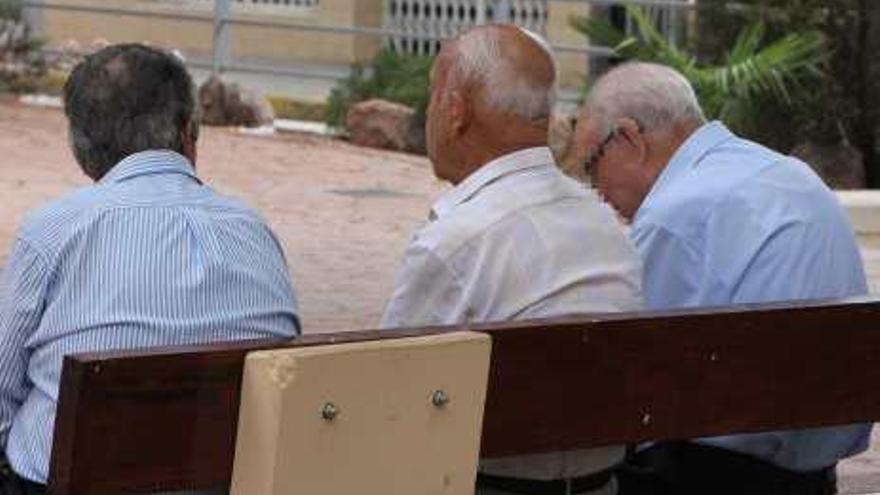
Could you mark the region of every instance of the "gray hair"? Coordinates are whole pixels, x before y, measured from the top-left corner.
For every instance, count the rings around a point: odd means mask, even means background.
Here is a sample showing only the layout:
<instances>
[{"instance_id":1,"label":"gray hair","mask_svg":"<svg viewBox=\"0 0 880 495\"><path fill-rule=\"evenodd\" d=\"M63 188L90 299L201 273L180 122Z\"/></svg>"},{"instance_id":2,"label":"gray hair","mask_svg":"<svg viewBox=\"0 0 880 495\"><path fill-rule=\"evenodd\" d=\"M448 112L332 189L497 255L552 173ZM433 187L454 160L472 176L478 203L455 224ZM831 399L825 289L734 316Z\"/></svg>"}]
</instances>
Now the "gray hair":
<instances>
[{"instance_id":1,"label":"gray hair","mask_svg":"<svg viewBox=\"0 0 880 495\"><path fill-rule=\"evenodd\" d=\"M643 130L653 130L666 127L682 121L703 124L706 119L692 86L684 76L672 68L652 63L633 62L621 65L611 70L598 80L591 91L585 107L590 116L598 119L603 126L610 129L616 119L627 117L636 120Z\"/></svg>"},{"instance_id":2,"label":"gray hair","mask_svg":"<svg viewBox=\"0 0 880 495\"><path fill-rule=\"evenodd\" d=\"M171 53L139 44L122 44L109 46L89 56L74 68L65 85L64 96L65 111L69 122L69 135L74 154L83 171L94 180L99 180L121 160L134 153L155 149L183 152L182 132L188 125L195 139L198 134L198 111L193 82L181 60Z\"/></svg>"},{"instance_id":3,"label":"gray hair","mask_svg":"<svg viewBox=\"0 0 880 495\"><path fill-rule=\"evenodd\" d=\"M548 56L553 68L553 76L550 84L537 84L535 78L523 73L502 50L501 32L497 29L479 29L468 32L459 37L457 42L458 50L451 69L466 81L479 84L491 90L483 92L487 104L494 109L508 112L527 120L549 117L555 104L557 94L556 81L556 61L550 45L539 35L522 28L517 28L538 45Z\"/></svg>"}]
</instances>

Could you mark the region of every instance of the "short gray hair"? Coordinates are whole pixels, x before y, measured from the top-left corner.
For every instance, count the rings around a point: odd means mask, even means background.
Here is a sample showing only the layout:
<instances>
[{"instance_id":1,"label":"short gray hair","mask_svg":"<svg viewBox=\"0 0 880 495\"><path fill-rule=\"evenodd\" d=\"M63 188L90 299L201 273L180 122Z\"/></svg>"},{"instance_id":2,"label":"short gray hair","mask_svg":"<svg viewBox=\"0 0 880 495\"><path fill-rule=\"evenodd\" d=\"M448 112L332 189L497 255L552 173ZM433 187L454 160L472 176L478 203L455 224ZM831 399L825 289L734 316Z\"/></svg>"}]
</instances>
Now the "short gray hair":
<instances>
[{"instance_id":1,"label":"short gray hair","mask_svg":"<svg viewBox=\"0 0 880 495\"><path fill-rule=\"evenodd\" d=\"M64 87L64 104L69 123L69 136L75 157L86 175L97 181L121 160L134 153L155 149L166 149L183 154L182 132L187 126L197 139L199 114L192 80L181 60L169 52L139 44L122 44L107 47L89 56L75 67Z\"/></svg>"},{"instance_id":2,"label":"short gray hair","mask_svg":"<svg viewBox=\"0 0 880 495\"><path fill-rule=\"evenodd\" d=\"M684 76L674 69L658 64L638 62L632 62L618 66L607 73L597 81L590 93L585 108L591 117L597 118L602 125L610 129L616 119L627 117L636 120L644 131L667 127L673 124L684 121L702 124L706 119L692 86Z\"/></svg>"},{"instance_id":3,"label":"short gray hair","mask_svg":"<svg viewBox=\"0 0 880 495\"><path fill-rule=\"evenodd\" d=\"M497 110L507 111L524 119L531 120L548 117L554 108L557 94L556 81L556 61L550 46L541 36L525 29L516 27L545 51L553 67L553 76L550 84L536 84L535 79L519 70L503 52L501 35L499 29L477 29L461 35L457 41L457 53L451 69L466 81L479 84L488 89L484 94L488 105Z\"/></svg>"}]
</instances>

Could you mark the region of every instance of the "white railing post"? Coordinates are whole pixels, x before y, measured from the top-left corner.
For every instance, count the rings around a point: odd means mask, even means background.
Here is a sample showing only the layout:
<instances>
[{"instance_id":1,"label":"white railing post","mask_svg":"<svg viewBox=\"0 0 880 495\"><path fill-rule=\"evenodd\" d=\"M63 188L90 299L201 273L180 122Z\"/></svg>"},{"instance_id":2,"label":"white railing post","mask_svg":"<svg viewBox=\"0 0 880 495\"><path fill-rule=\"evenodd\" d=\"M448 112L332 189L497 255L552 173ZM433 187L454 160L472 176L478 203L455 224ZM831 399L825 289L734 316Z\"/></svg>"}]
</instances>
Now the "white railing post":
<instances>
[{"instance_id":1,"label":"white railing post","mask_svg":"<svg viewBox=\"0 0 880 495\"><path fill-rule=\"evenodd\" d=\"M40 38L44 35L43 22L43 0L32 0L24 4L22 11L23 20L28 26L30 30L30 36L34 38Z\"/></svg>"},{"instance_id":2,"label":"white railing post","mask_svg":"<svg viewBox=\"0 0 880 495\"><path fill-rule=\"evenodd\" d=\"M494 15L493 22L502 23L508 23L514 21L510 17L510 5L509 0L496 0L495 2Z\"/></svg>"},{"instance_id":3,"label":"white railing post","mask_svg":"<svg viewBox=\"0 0 880 495\"><path fill-rule=\"evenodd\" d=\"M230 17L232 0L215 0L214 17L213 44L212 71L213 75L219 75L230 61L231 55L231 39L230 26L228 21Z\"/></svg>"},{"instance_id":4,"label":"white railing post","mask_svg":"<svg viewBox=\"0 0 880 495\"><path fill-rule=\"evenodd\" d=\"M486 13L487 7L486 0L476 0L476 17L475 22L477 25L481 25L486 24L487 20Z\"/></svg>"}]
</instances>

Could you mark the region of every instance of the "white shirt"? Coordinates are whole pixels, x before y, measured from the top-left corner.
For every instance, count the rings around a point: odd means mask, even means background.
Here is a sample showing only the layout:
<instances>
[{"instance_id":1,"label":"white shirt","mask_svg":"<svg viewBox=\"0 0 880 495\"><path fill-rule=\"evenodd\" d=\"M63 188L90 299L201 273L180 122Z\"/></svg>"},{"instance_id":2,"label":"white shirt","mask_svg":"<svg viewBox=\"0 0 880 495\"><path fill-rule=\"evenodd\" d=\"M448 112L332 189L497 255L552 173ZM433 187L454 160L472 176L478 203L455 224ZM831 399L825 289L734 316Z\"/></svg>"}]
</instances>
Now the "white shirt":
<instances>
[{"instance_id":1,"label":"white shirt","mask_svg":"<svg viewBox=\"0 0 880 495\"><path fill-rule=\"evenodd\" d=\"M542 146L515 152L484 165L439 199L432 209L430 222L416 232L406 252L403 266L383 319L383 327L417 326L530 319L602 312L641 310L641 270L638 255L607 205L602 204L594 192L562 174L555 165L550 149ZM539 455L481 461L482 472L540 479L554 479L582 475L609 467L622 459L622 447Z\"/></svg>"}]
</instances>

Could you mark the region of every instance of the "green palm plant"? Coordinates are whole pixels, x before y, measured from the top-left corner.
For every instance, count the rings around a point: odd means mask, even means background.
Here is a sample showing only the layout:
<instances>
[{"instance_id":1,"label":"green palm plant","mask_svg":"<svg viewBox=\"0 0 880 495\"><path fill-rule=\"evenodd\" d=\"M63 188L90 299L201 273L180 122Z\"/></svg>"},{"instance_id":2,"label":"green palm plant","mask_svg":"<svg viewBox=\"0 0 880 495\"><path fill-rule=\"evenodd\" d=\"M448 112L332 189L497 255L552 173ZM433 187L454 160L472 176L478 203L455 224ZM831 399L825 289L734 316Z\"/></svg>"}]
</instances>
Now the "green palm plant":
<instances>
[{"instance_id":1,"label":"green palm plant","mask_svg":"<svg viewBox=\"0 0 880 495\"><path fill-rule=\"evenodd\" d=\"M669 42L656 27L644 10L637 6L627 5L625 10L636 27L637 35L628 35L603 19L576 17L571 19L571 25L594 43L610 47L614 54L622 59L654 62L670 66L681 72L692 84L709 118L720 119L739 130L754 127L753 117L759 115L755 108L764 98L773 97L788 105L792 104L793 88L804 81L820 78L828 54L824 36L817 31L787 35L770 43L764 43L766 31L764 23L758 22L744 29L718 65L700 63L697 58Z\"/></svg>"}]
</instances>

